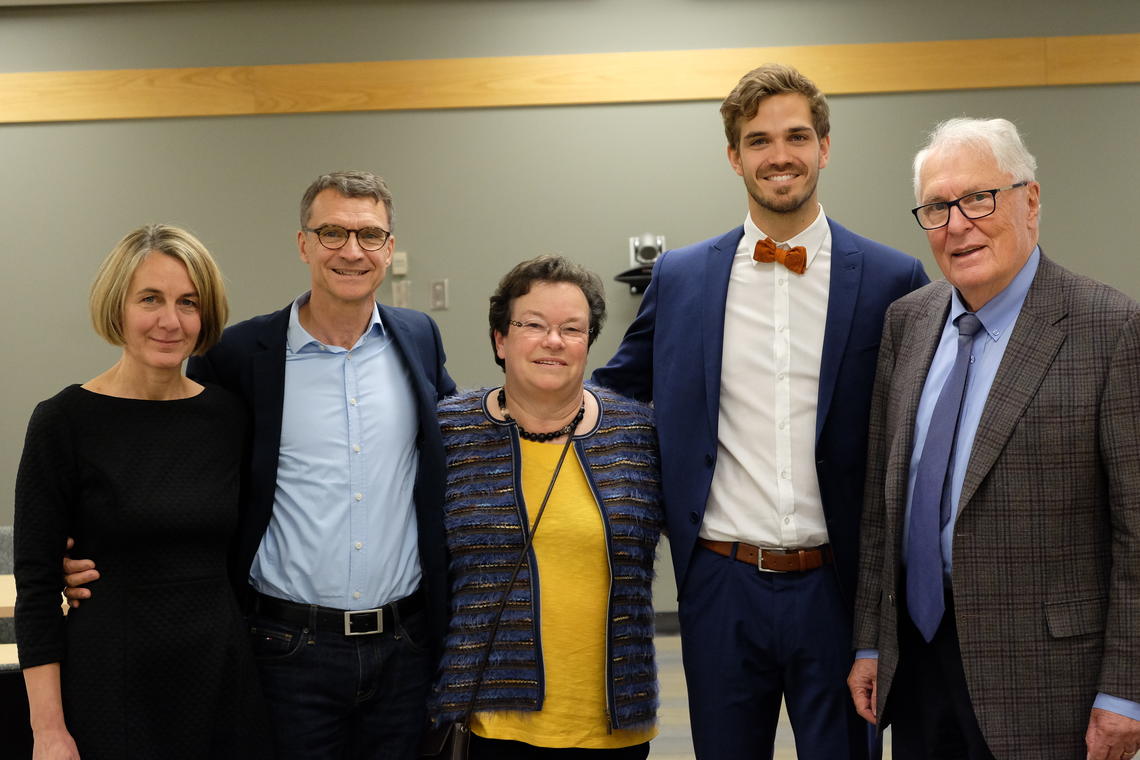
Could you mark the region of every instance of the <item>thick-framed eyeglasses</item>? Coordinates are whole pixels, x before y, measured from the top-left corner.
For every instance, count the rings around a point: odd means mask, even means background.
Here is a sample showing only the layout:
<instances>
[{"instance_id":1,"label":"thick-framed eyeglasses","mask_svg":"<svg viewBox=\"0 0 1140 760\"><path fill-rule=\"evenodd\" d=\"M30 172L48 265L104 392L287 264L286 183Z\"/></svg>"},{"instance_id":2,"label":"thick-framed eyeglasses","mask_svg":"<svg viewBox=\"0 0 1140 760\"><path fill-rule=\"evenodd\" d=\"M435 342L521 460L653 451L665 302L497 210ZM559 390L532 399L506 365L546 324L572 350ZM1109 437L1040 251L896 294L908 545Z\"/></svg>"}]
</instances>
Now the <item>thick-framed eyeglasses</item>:
<instances>
[{"instance_id":1,"label":"thick-framed eyeglasses","mask_svg":"<svg viewBox=\"0 0 1140 760\"><path fill-rule=\"evenodd\" d=\"M361 249L368 251L376 251L383 247L390 236L390 232L380 227L367 227L356 229L347 229L338 225L327 224L314 228L303 227L304 231L314 233L323 247L332 250L338 250L346 244L351 234L356 234L357 243Z\"/></svg>"},{"instance_id":2,"label":"thick-framed eyeglasses","mask_svg":"<svg viewBox=\"0 0 1140 760\"><path fill-rule=\"evenodd\" d=\"M986 217L994 213L996 209L996 196L998 192L1010 190L1028 185L1030 181L1023 181L1004 187L975 191L952 201L941 201L919 206L911 210L921 228L925 230L932 230L946 226L949 222L951 210L956 206L965 218L974 220Z\"/></svg>"},{"instance_id":3,"label":"thick-framed eyeglasses","mask_svg":"<svg viewBox=\"0 0 1140 760\"><path fill-rule=\"evenodd\" d=\"M508 324L517 328L524 337L531 339L543 339L552 331L556 332L565 343L585 343L593 332L593 328L584 328L576 324L566 324L551 326L536 320L520 321L510 320Z\"/></svg>"}]
</instances>

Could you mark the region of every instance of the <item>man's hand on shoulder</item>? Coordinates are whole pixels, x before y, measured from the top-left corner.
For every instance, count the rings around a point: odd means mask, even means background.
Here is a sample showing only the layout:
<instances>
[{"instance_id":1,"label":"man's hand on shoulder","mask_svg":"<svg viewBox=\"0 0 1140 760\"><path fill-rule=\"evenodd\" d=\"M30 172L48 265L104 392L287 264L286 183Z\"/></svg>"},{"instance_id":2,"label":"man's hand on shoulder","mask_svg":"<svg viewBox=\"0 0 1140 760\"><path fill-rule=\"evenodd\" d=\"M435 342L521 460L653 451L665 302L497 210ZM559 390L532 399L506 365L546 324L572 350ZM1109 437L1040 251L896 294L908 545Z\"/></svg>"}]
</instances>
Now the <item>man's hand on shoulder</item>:
<instances>
[{"instance_id":1,"label":"man's hand on shoulder","mask_svg":"<svg viewBox=\"0 0 1140 760\"><path fill-rule=\"evenodd\" d=\"M1130 760L1140 749L1140 721L1103 709L1093 708L1085 738L1088 751L1087 756L1088 760Z\"/></svg>"},{"instance_id":2,"label":"man's hand on shoulder","mask_svg":"<svg viewBox=\"0 0 1140 760\"><path fill-rule=\"evenodd\" d=\"M89 559L71 559L66 553L63 558L63 577L65 585L64 594L70 607L77 608L81 600L90 599L92 592L83 585L99 579L100 575L93 561ZM74 545L74 540L68 537L66 549L70 551Z\"/></svg>"}]
</instances>

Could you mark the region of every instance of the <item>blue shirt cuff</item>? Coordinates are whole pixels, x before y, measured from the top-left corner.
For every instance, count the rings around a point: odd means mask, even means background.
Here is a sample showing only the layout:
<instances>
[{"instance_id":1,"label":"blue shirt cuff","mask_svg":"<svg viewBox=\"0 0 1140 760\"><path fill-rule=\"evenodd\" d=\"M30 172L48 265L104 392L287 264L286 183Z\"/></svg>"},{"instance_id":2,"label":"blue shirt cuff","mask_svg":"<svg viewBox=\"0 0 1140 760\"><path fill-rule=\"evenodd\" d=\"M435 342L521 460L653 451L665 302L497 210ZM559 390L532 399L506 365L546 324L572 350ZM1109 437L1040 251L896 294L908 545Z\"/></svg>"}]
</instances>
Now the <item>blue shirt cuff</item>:
<instances>
[{"instance_id":1,"label":"blue shirt cuff","mask_svg":"<svg viewBox=\"0 0 1140 760\"><path fill-rule=\"evenodd\" d=\"M858 659L879 659L879 651L876 649L860 649L856 651L855 658Z\"/></svg>"},{"instance_id":2,"label":"blue shirt cuff","mask_svg":"<svg viewBox=\"0 0 1140 760\"><path fill-rule=\"evenodd\" d=\"M1136 720L1140 721L1140 703L1112 696L1099 692L1094 701L1093 707L1115 713Z\"/></svg>"}]
</instances>

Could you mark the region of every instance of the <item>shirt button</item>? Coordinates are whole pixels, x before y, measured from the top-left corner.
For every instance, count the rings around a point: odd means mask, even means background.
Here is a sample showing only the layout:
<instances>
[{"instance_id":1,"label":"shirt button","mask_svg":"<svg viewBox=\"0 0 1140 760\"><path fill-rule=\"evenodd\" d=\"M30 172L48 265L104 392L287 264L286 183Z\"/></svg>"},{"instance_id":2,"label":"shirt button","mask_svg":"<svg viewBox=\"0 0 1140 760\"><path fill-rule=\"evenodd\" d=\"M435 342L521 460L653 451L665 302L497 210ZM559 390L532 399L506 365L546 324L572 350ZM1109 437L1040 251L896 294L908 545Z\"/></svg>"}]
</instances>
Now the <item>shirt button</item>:
<instances>
[{"instance_id":1,"label":"shirt button","mask_svg":"<svg viewBox=\"0 0 1140 760\"><path fill-rule=\"evenodd\" d=\"M790 517L785 517L784 519L784 523L785 525L790 524Z\"/></svg>"},{"instance_id":2,"label":"shirt button","mask_svg":"<svg viewBox=\"0 0 1140 760\"><path fill-rule=\"evenodd\" d=\"M352 594L353 599L359 599L361 598L361 594L358 590Z\"/></svg>"},{"instance_id":3,"label":"shirt button","mask_svg":"<svg viewBox=\"0 0 1140 760\"><path fill-rule=\"evenodd\" d=\"M354 545L354 549L358 550L362 549L363 545L363 543L359 541L357 541Z\"/></svg>"},{"instance_id":4,"label":"shirt button","mask_svg":"<svg viewBox=\"0 0 1140 760\"><path fill-rule=\"evenodd\" d=\"M787 425L787 420L781 420L778 425L778 429L782 430L786 429Z\"/></svg>"},{"instance_id":5,"label":"shirt button","mask_svg":"<svg viewBox=\"0 0 1140 760\"><path fill-rule=\"evenodd\" d=\"M789 479L790 476L788 471L786 469L781 471L780 476L783 479Z\"/></svg>"},{"instance_id":6,"label":"shirt button","mask_svg":"<svg viewBox=\"0 0 1140 760\"><path fill-rule=\"evenodd\" d=\"M353 397L349 399L349 402L351 406L357 406L357 399Z\"/></svg>"},{"instance_id":7,"label":"shirt button","mask_svg":"<svg viewBox=\"0 0 1140 760\"><path fill-rule=\"evenodd\" d=\"M786 284L786 279L782 278L778 278L778 284L782 286Z\"/></svg>"},{"instance_id":8,"label":"shirt button","mask_svg":"<svg viewBox=\"0 0 1140 760\"><path fill-rule=\"evenodd\" d=\"M355 501L360 502L363 498L363 494L358 492L354 494L354 497L353 497Z\"/></svg>"},{"instance_id":9,"label":"shirt button","mask_svg":"<svg viewBox=\"0 0 1140 760\"><path fill-rule=\"evenodd\" d=\"M354 444L352 448L354 452L359 453L361 450L361 446L358 444Z\"/></svg>"}]
</instances>

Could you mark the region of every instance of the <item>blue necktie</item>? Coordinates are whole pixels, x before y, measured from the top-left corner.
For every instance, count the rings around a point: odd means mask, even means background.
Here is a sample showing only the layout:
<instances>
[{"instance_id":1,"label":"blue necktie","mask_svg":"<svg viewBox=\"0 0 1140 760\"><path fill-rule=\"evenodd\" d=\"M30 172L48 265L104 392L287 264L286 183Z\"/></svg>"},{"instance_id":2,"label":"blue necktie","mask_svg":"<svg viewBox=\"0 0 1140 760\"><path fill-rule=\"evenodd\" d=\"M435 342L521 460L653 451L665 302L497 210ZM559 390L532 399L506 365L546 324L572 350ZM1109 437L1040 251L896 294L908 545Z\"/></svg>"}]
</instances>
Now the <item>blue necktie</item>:
<instances>
[{"instance_id":1,"label":"blue necktie","mask_svg":"<svg viewBox=\"0 0 1140 760\"><path fill-rule=\"evenodd\" d=\"M931 641L944 614L943 565L940 534L950 517L950 480L947 475L954 446L974 335L983 327L980 321L973 313L966 312L957 318L956 323L959 333L955 362L937 400L930 422L918 466L912 498L907 551L906 589L908 611L917 628L927 642Z\"/></svg>"}]
</instances>

